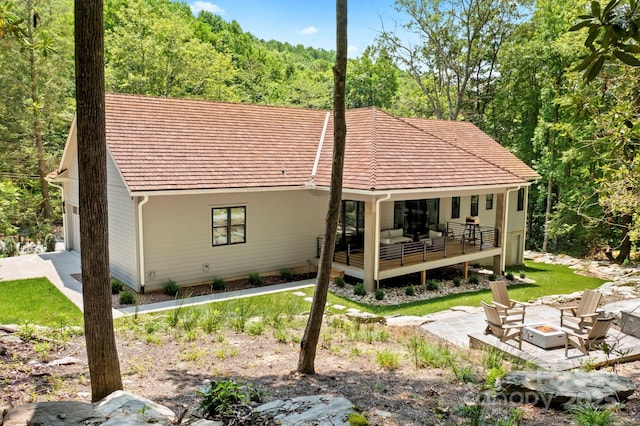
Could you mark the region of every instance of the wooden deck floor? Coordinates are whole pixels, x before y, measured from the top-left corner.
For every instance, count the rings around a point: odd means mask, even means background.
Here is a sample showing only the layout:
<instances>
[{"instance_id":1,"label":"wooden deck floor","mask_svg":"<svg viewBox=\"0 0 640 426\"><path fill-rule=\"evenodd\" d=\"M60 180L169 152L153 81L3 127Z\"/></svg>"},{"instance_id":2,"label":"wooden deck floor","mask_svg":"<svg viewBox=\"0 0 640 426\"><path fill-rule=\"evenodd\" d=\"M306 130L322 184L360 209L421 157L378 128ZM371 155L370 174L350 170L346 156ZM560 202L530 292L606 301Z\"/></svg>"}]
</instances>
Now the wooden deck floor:
<instances>
[{"instance_id":1,"label":"wooden deck floor","mask_svg":"<svg viewBox=\"0 0 640 426\"><path fill-rule=\"evenodd\" d=\"M386 260L380 260L380 270L382 271L395 269L404 266L413 265L432 262L444 258L451 259L475 253L480 253L484 250L496 248L489 244L482 245L465 243L463 252L463 245L459 239L455 239L447 241L445 251L441 250L427 251L424 255L421 253L406 255L402 258L398 258ZM362 251L350 252L349 261L349 266L357 268L364 268L364 255ZM335 252L334 262L347 265L347 254L345 251Z\"/></svg>"}]
</instances>

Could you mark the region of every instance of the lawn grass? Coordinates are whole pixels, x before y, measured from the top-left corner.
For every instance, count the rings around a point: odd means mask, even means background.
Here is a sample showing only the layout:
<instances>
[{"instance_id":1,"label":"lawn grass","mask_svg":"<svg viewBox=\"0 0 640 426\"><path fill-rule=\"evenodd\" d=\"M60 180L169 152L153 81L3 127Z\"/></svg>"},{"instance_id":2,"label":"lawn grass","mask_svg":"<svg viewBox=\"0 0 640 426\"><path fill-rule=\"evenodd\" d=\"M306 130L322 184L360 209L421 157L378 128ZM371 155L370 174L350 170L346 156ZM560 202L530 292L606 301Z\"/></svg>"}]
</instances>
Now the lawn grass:
<instances>
[{"instance_id":1,"label":"lawn grass","mask_svg":"<svg viewBox=\"0 0 640 426\"><path fill-rule=\"evenodd\" d=\"M6 281L0 281L0 324L28 324L44 326L57 326L62 325L78 326L82 324L83 318L82 312L46 278L29 279Z\"/></svg>"},{"instance_id":2,"label":"lawn grass","mask_svg":"<svg viewBox=\"0 0 640 426\"><path fill-rule=\"evenodd\" d=\"M515 277L519 276L520 272L524 272L527 278L534 280L536 284L522 284L509 286L509 297L515 300L528 301L547 295L558 294L566 294L587 289L593 289L598 287L606 281L600 279L576 274L574 270L565 266L531 262L525 262L525 266L508 269ZM329 296L329 302L336 303L349 307L355 307L362 310L381 315L424 315L445 310L458 305L479 306L482 300L489 302L492 298L490 290L480 290L478 291L446 296L423 301L418 301L400 305L388 306L381 306L358 303L333 295ZM311 295L314 289L304 289Z\"/></svg>"}]
</instances>

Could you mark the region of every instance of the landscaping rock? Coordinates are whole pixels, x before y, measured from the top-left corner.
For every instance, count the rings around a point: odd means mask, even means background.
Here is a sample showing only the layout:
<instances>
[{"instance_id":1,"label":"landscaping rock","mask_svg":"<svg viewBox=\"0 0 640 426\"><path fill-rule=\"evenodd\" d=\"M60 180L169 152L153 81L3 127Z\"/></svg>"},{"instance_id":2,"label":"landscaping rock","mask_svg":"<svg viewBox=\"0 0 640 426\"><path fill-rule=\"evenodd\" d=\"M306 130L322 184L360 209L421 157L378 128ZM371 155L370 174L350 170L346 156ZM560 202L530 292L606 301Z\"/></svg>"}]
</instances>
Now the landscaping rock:
<instances>
[{"instance_id":1,"label":"landscaping rock","mask_svg":"<svg viewBox=\"0 0 640 426\"><path fill-rule=\"evenodd\" d=\"M399 327L418 327L426 323L434 322L436 320L434 318L427 316L392 316L386 318L386 325L390 326Z\"/></svg>"},{"instance_id":2,"label":"landscaping rock","mask_svg":"<svg viewBox=\"0 0 640 426\"><path fill-rule=\"evenodd\" d=\"M169 425L176 421L176 417L173 411L146 398L123 391L116 391L98 402L94 404L95 409L109 419L104 425L106 426L127 425L141 425L152 423L159 425Z\"/></svg>"},{"instance_id":3,"label":"landscaping rock","mask_svg":"<svg viewBox=\"0 0 640 426\"><path fill-rule=\"evenodd\" d=\"M346 317L351 320L361 323L377 323L386 324L386 318L381 316L376 315L366 312L361 312L347 312Z\"/></svg>"},{"instance_id":4,"label":"landscaping rock","mask_svg":"<svg viewBox=\"0 0 640 426\"><path fill-rule=\"evenodd\" d=\"M563 372L541 371L513 371L499 381L498 391L506 393L506 399L510 401L520 401L542 406L546 408L553 407L567 407L583 401L599 404L613 402L620 402L625 400L634 393L636 387L631 379L610 373L597 372L564 371Z\"/></svg>"},{"instance_id":5,"label":"landscaping rock","mask_svg":"<svg viewBox=\"0 0 640 426\"><path fill-rule=\"evenodd\" d=\"M3 426L14 426L37 425L60 426L101 425L107 420L102 414L95 410L91 404L74 401L66 401L64 402L45 402L21 405L9 411L4 418Z\"/></svg>"},{"instance_id":6,"label":"landscaping rock","mask_svg":"<svg viewBox=\"0 0 640 426\"><path fill-rule=\"evenodd\" d=\"M69 356L61 359L54 360L48 363L47 362L47 366L53 366L70 365L74 364L81 363L80 359L73 357Z\"/></svg>"},{"instance_id":7,"label":"landscaping rock","mask_svg":"<svg viewBox=\"0 0 640 426\"><path fill-rule=\"evenodd\" d=\"M349 426L348 418L349 414L354 413L353 404L345 398L328 395L315 395L294 398L290 400L278 400L267 403L257 407L254 412L261 415L266 415L274 419L277 424L284 426L314 425L315 426Z\"/></svg>"}]
</instances>

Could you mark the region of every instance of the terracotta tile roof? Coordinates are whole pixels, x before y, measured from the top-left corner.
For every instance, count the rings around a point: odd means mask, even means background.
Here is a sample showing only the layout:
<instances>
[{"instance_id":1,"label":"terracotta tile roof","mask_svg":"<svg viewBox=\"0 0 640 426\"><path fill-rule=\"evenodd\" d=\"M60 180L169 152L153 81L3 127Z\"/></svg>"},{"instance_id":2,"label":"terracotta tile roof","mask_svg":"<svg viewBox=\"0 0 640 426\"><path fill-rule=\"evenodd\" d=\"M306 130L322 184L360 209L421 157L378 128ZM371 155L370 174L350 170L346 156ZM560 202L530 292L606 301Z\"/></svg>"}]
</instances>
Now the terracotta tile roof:
<instances>
[{"instance_id":1,"label":"terracotta tile roof","mask_svg":"<svg viewBox=\"0 0 640 426\"><path fill-rule=\"evenodd\" d=\"M410 118L404 118L404 120L427 132L440 138L446 140L454 145L482 158L520 177L525 180L532 180L539 179L540 175L500 144L485 133L481 131L474 125L468 122L441 120L422 119Z\"/></svg>"},{"instance_id":2,"label":"terracotta tile roof","mask_svg":"<svg viewBox=\"0 0 640 426\"><path fill-rule=\"evenodd\" d=\"M131 192L148 191L276 187L300 187L309 183L327 111L115 94L108 94L106 98L107 144ZM477 128L467 123L437 122L434 128L428 127L432 120L399 119L373 107L347 111L347 149L345 159L344 188L356 190L392 190L509 184L518 184L538 175ZM333 127L330 119L314 182L319 186L329 186L332 160Z\"/></svg>"}]
</instances>

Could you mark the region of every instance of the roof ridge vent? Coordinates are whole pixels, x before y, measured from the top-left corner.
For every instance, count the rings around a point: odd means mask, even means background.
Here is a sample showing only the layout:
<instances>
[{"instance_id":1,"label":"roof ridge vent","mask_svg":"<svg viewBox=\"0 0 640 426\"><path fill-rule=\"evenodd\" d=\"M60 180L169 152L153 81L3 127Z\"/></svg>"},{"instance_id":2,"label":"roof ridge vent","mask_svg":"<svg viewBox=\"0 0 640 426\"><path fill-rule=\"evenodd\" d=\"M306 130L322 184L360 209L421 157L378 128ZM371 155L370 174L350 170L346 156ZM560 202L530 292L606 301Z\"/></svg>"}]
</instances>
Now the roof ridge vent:
<instances>
[{"instance_id":1,"label":"roof ridge vent","mask_svg":"<svg viewBox=\"0 0 640 426\"><path fill-rule=\"evenodd\" d=\"M378 109L374 107L372 110L371 142L370 149L370 182L369 186L371 190L375 190L377 186L377 113Z\"/></svg>"}]
</instances>

